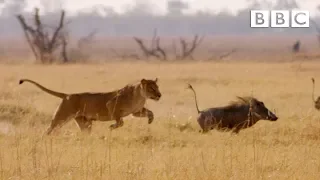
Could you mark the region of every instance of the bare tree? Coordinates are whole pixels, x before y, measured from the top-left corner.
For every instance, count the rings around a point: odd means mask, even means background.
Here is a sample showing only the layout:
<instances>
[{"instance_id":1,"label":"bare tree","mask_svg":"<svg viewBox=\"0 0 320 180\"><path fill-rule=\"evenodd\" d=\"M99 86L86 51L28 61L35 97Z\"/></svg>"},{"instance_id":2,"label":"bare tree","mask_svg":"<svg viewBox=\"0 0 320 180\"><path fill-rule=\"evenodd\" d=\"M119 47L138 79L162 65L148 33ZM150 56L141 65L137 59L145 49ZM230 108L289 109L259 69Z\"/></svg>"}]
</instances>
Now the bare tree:
<instances>
[{"instance_id":1,"label":"bare tree","mask_svg":"<svg viewBox=\"0 0 320 180\"><path fill-rule=\"evenodd\" d=\"M190 59L194 60L193 54L195 50L198 46L203 40L204 36L200 37L200 39L198 35L195 35L191 43L191 45L188 45L187 41L185 39L181 38L180 37L181 53L180 55L176 55L177 59L181 60Z\"/></svg>"},{"instance_id":2,"label":"bare tree","mask_svg":"<svg viewBox=\"0 0 320 180\"><path fill-rule=\"evenodd\" d=\"M62 52L66 50L67 41L62 32L64 25L65 12L66 11L62 10L59 23L57 27L51 33L49 29L46 29L44 24L42 24L39 13L39 8L35 8L34 17L34 28L26 23L25 18L20 14L16 16L24 32L25 37L37 61L39 61L42 63L51 63L57 59L54 55L54 52L60 48L61 53L63 62L68 62L67 55Z\"/></svg>"},{"instance_id":3,"label":"bare tree","mask_svg":"<svg viewBox=\"0 0 320 180\"><path fill-rule=\"evenodd\" d=\"M134 39L137 43L142 51L145 57L148 59L151 57L154 57L161 60L167 60L167 55L163 48L161 48L160 43L160 39L157 35L157 31L155 28L153 37L152 39L151 46L148 48L140 38L134 37Z\"/></svg>"}]
</instances>

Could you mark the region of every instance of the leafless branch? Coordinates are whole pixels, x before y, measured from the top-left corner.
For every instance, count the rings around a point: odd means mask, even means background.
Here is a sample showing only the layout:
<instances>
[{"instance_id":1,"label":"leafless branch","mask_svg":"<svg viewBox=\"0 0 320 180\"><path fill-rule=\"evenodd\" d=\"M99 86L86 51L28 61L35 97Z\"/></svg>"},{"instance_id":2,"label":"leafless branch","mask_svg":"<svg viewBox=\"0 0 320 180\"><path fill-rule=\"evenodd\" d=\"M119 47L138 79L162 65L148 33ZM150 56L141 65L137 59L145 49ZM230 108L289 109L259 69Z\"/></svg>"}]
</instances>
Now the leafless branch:
<instances>
[{"instance_id":1,"label":"leafless branch","mask_svg":"<svg viewBox=\"0 0 320 180\"><path fill-rule=\"evenodd\" d=\"M67 47L68 43L67 45L68 42L66 38L66 36L61 36L62 46L61 56L64 63L70 62L69 61L67 54Z\"/></svg>"},{"instance_id":2,"label":"leafless branch","mask_svg":"<svg viewBox=\"0 0 320 180\"><path fill-rule=\"evenodd\" d=\"M232 49L231 51L221 55L219 57L220 60L230 56L232 54L236 52L238 50L236 49Z\"/></svg>"},{"instance_id":3,"label":"leafless branch","mask_svg":"<svg viewBox=\"0 0 320 180\"><path fill-rule=\"evenodd\" d=\"M62 10L60 18L59 24L54 33L51 40L50 44L51 48L55 45L53 44L56 43L56 40L60 32L60 31L63 27L64 23L65 12L66 11Z\"/></svg>"},{"instance_id":4,"label":"leafless branch","mask_svg":"<svg viewBox=\"0 0 320 180\"><path fill-rule=\"evenodd\" d=\"M191 43L191 45L189 48L187 41L185 39L181 38L180 39L181 51L182 51L178 59L183 60L187 59L188 58L193 60L194 58L193 59L193 54L195 50L198 46L198 45L203 42L204 36L200 37L200 39L198 35L195 35Z\"/></svg>"},{"instance_id":5,"label":"leafless branch","mask_svg":"<svg viewBox=\"0 0 320 180\"><path fill-rule=\"evenodd\" d=\"M77 44L78 48L82 49L84 46L90 44L93 40L94 36L97 34L97 30L96 29L94 30L87 35L79 39Z\"/></svg>"},{"instance_id":6,"label":"leafless branch","mask_svg":"<svg viewBox=\"0 0 320 180\"><path fill-rule=\"evenodd\" d=\"M140 48L147 59L149 59L149 57L156 57L157 59L166 60L167 60L167 56L165 51L160 45L160 39L161 38L157 37L157 32L155 28L150 48L147 48L143 42L142 39L135 37L134 38L134 39L137 43Z\"/></svg>"},{"instance_id":7,"label":"leafless branch","mask_svg":"<svg viewBox=\"0 0 320 180\"><path fill-rule=\"evenodd\" d=\"M172 43L172 48L175 59L178 59L179 57L177 50L177 48L175 40L173 40Z\"/></svg>"},{"instance_id":8,"label":"leafless branch","mask_svg":"<svg viewBox=\"0 0 320 180\"><path fill-rule=\"evenodd\" d=\"M217 57L215 55L210 57L210 58L207 59L210 60L215 60L213 59L221 60L230 56L238 50L234 48L233 50L232 48L232 50L222 54Z\"/></svg>"},{"instance_id":9,"label":"leafless branch","mask_svg":"<svg viewBox=\"0 0 320 180\"><path fill-rule=\"evenodd\" d=\"M39 59L38 55L34 46L33 45L32 41L31 43L31 38L29 34L30 33L34 40L36 36L35 35L35 31L25 23L25 20L23 16L19 15L18 14L17 18L23 28L25 37L27 41L27 42L31 49L35 57L36 61L40 60Z\"/></svg>"},{"instance_id":10,"label":"leafless branch","mask_svg":"<svg viewBox=\"0 0 320 180\"><path fill-rule=\"evenodd\" d=\"M41 21L39 13L39 8L35 8L34 14L33 18L34 18L34 27L27 24L24 18L21 14L16 16L24 32L25 37L37 61L39 60L43 63L47 62L51 63L55 58L53 57L53 53L56 49L61 48L62 53L61 54L64 62L68 61L67 57L66 52L67 41L66 37L62 37L65 35L61 31L64 26L64 21L65 13L63 10L61 13L59 25L55 29L51 39L50 38L50 33L45 30L44 26Z\"/></svg>"}]
</instances>

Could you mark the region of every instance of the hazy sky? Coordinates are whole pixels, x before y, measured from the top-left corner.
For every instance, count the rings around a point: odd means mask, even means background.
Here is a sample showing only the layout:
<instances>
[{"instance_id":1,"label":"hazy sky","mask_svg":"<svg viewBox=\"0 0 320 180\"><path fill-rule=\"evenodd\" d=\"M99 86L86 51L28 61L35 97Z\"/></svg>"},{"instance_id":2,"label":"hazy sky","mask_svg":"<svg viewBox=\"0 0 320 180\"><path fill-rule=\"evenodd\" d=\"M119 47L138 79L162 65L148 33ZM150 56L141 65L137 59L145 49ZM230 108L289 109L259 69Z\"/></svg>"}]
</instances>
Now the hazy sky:
<instances>
[{"instance_id":1,"label":"hazy sky","mask_svg":"<svg viewBox=\"0 0 320 180\"><path fill-rule=\"evenodd\" d=\"M28 0L28 5L26 9L28 11L32 10L36 6L42 7L43 2L47 4L52 4L50 6L52 10L56 9L60 9L62 7L68 11L68 14L72 14L82 9L89 9L94 6L101 5L106 5L114 8L116 12L120 13L124 11L129 7L134 5L135 3L140 2L144 3L145 2L152 4L152 11L158 14L166 13L166 6L167 0ZM215 12L219 11L223 9L227 9L232 12L236 12L239 8L243 8L248 5L247 0L182 0L189 3L190 7L190 13L199 10L206 10ZM316 6L320 4L319 0L297 0L302 10L310 10L312 16L315 12ZM62 6L59 2L63 2ZM11 0L4 0L8 2ZM50 11L49 9L45 11Z\"/></svg>"}]
</instances>

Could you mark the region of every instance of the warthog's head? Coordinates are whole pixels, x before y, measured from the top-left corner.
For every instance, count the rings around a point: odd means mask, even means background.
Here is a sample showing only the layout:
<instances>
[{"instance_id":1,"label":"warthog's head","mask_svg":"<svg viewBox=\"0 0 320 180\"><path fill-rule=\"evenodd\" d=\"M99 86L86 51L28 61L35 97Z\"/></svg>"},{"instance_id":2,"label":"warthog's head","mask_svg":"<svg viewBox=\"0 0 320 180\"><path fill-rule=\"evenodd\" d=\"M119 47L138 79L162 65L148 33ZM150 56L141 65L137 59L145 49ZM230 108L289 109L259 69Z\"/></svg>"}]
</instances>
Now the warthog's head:
<instances>
[{"instance_id":1,"label":"warthog's head","mask_svg":"<svg viewBox=\"0 0 320 180\"><path fill-rule=\"evenodd\" d=\"M257 119L261 119L273 121L276 121L278 118L275 114L268 109L263 102L256 99L257 98L249 97L237 97L246 103L248 105L249 105L252 117L256 118Z\"/></svg>"},{"instance_id":2,"label":"warthog's head","mask_svg":"<svg viewBox=\"0 0 320 180\"><path fill-rule=\"evenodd\" d=\"M310 79L312 80L313 86L312 95L312 99L314 103L314 107L318 110L320 110L320 97L319 97L315 100L314 92L315 86L315 79L314 78Z\"/></svg>"},{"instance_id":3,"label":"warthog's head","mask_svg":"<svg viewBox=\"0 0 320 180\"><path fill-rule=\"evenodd\" d=\"M158 79L157 78L154 80L150 80L142 79L141 82L142 88L142 92L143 96L145 96L147 98L157 101L161 98L161 94L159 90L159 88L157 84Z\"/></svg>"}]
</instances>

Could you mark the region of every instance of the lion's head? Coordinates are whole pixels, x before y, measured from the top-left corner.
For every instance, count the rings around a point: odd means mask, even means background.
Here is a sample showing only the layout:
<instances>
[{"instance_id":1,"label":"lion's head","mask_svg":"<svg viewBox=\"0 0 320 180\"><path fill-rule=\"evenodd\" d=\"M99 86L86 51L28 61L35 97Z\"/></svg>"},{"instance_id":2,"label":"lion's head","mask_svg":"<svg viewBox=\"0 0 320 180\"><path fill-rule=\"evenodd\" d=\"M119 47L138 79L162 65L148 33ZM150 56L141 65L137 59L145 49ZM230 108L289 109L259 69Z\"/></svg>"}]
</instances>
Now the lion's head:
<instances>
[{"instance_id":1,"label":"lion's head","mask_svg":"<svg viewBox=\"0 0 320 180\"><path fill-rule=\"evenodd\" d=\"M157 79L158 81L157 77L155 80L150 80L142 79L141 82L142 90L141 88L143 96L145 96L147 98L152 99L157 101L161 98L161 94L159 90L159 88L157 84Z\"/></svg>"}]
</instances>

